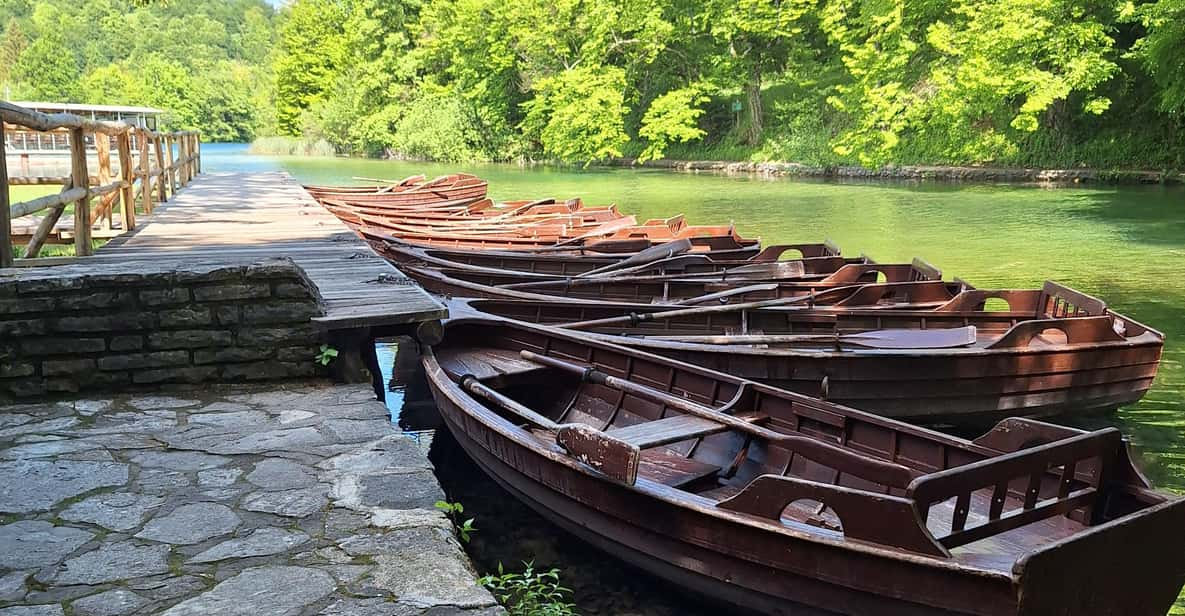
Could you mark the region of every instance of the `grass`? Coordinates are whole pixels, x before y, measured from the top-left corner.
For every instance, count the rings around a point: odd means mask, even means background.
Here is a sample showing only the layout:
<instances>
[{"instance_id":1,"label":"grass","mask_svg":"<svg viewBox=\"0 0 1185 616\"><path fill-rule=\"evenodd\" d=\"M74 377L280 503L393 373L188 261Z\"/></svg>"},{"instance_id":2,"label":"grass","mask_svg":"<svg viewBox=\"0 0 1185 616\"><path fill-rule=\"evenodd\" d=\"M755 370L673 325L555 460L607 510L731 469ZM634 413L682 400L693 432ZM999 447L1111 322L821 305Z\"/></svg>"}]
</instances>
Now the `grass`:
<instances>
[{"instance_id":1,"label":"grass","mask_svg":"<svg viewBox=\"0 0 1185 616\"><path fill-rule=\"evenodd\" d=\"M279 136L273 137L264 137L257 139L251 143L249 150L251 154L290 156L331 157L336 155L336 150L333 145L323 139L313 140Z\"/></svg>"}]
</instances>

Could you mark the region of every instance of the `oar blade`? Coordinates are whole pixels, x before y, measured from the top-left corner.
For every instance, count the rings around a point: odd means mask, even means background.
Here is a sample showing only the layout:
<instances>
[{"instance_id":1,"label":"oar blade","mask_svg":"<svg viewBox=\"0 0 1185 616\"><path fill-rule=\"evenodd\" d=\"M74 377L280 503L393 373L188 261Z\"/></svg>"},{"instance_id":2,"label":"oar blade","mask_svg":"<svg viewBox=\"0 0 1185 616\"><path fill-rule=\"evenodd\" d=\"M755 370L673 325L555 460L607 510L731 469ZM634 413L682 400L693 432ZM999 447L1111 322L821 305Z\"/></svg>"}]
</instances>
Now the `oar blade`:
<instances>
[{"instance_id":1,"label":"oar blade","mask_svg":"<svg viewBox=\"0 0 1185 616\"><path fill-rule=\"evenodd\" d=\"M927 329L894 329L878 330L840 336L842 342L873 348L896 349L920 349L953 348L967 346L976 343L977 333L975 326L967 326L959 328Z\"/></svg>"}]
</instances>

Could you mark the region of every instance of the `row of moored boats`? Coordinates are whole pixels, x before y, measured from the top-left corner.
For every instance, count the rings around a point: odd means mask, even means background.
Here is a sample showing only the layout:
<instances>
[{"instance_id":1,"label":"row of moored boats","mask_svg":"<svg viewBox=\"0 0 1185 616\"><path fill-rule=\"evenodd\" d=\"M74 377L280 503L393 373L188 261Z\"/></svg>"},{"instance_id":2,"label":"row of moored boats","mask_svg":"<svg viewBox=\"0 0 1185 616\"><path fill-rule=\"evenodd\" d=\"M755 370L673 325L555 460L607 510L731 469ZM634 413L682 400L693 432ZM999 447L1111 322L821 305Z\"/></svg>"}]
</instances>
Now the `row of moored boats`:
<instances>
[{"instance_id":1,"label":"row of moored boats","mask_svg":"<svg viewBox=\"0 0 1185 616\"><path fill-rule=\"evenodd\" d=\"M690 225L681 217L641 221L610 206L588 206L577 199L492 202L482 179L461 174L363 187L306 187L313 196L407 275L446 300L451 314L441 341L423 349L424 368L445 423L470 456L507 490L567 530L622 559L719 601L767 614L1163 614L1185 584L1185 499L1152 488L1132 460L1117 429L1078 430L1039 418L1107 412L1140 399L1150 388L1160 360L1164 335L1108 308L1104 301L1051 281L1032 289L980 289L921 260L891 264L845 254L832 242L764 246L728 225Z\"/></svg>"}]
</instances>

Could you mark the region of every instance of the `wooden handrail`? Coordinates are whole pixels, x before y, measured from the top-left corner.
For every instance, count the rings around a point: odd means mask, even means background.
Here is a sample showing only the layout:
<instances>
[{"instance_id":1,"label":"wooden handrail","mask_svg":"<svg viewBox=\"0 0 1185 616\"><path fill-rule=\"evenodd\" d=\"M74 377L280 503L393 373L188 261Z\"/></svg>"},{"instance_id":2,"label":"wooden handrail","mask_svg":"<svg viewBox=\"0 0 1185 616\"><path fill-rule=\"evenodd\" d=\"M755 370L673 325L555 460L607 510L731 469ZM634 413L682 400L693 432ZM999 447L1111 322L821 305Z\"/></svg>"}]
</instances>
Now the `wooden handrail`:
<instances>
[{"instance_id":1,"label":"wooden handrail","mask_svg":"<svg viewBox=\"0 0 1185 616\"><path fill-rule=\"evenodd\" d=\"M151 213L154 201L163 202L181 186L187 185L200 170L200 137L197 131L158 132L123 122L98 121L67 113L44 114L0 100L0 210L0 268L15 264L11 248L11 220L45 210L50 211L38 226L25 249L25 258L35 257L50 236L66 205L74 203L74 239L76 256L91 255L91 228L96 219L101 219L105 230L110 228L115 202L121 201L123 232L135 229L135 185L138 180L142 204L146 213ZM71 158L71 176L9 179L4 156L4 134L7 124L41 132L68 132ZM10 201L9 184L22 185L63 184L62 192L14 204ZM92 177L87 169L86 137L95 135L98 174ZM111 172L111 137L115 140L120 169L118 179ZM140 141L138 165L133 162L131 139L133 135ZM175 140L180 146L180 155L173 159L172 144ZM162 145L169 144L168 164ZM93 198L100 198L93 210L90 205ZM155 169L151 158L151 154L155 154Z\"/></svg>"}]
</instances>

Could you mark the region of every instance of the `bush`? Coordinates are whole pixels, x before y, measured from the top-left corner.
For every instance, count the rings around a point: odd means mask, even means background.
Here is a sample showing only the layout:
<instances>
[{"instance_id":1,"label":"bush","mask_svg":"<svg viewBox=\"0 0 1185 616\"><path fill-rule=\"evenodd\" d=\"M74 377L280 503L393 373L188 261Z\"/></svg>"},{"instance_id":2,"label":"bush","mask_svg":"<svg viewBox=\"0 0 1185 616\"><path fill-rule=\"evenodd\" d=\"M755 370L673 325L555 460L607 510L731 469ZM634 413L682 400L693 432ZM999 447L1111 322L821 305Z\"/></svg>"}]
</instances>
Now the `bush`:
<instances>
[{"instance_id":1,"label":"bush","mask_svg":"<svg viewBox=\"0 0 1185 616\"><path fill-rule=\"evenodd\" d=\"M423 96L414 101L397 124L392 146L393 150L404 157L449 162L483 161L489 159L482 146L483 141L478 121L469 106L460 98L452 96Z\"/></svg>"}]
</instances>

